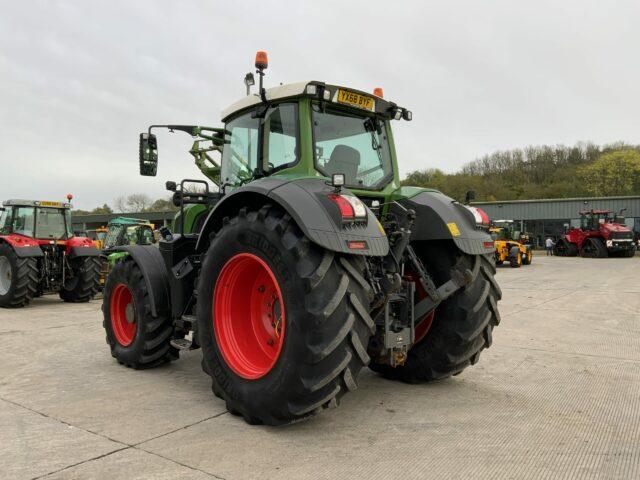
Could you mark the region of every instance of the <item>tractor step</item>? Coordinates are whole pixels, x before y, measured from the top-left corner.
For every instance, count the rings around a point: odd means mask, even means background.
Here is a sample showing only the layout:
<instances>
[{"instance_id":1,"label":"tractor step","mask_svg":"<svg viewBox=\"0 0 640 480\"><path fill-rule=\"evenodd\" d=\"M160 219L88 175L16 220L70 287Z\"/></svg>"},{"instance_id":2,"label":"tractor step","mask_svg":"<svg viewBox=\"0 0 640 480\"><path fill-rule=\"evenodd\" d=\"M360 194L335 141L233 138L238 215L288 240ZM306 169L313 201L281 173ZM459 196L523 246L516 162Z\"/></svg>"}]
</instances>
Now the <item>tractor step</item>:
<instances>
[{"instance_id":1,"label":"tractor step","mask_svg":"<svg viewBox=\"0 0 640 480\"><path fill-rule=\"evenodd\" d=\"M172 339L170 342L171 346L179 350L192 350L198 348L191 340L182 338L184 339Z\"/></svg>"}]
</instances>

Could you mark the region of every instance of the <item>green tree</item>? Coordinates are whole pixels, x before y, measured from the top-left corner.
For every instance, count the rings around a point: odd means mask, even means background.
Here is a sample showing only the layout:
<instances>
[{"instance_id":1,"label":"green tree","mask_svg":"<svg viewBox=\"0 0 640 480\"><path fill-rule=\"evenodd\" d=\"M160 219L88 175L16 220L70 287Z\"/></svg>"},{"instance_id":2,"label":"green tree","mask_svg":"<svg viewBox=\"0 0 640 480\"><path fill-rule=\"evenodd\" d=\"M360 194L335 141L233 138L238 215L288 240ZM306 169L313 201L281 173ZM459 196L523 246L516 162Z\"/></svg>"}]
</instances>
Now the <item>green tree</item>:
<instances>
[{"instance_id":1,"label":"green tree","mask_svg":"<svg viewBox=\"0 0 640 480\"><path fill-rule=\"evenodd\" d=\"M154 201L147 211L158 212L175 211L177 209L170 198L166 199L161 198Z\"/></svg>"},{"instance_id":2,"label":"green tree","mask_svg":"<svg viewBox=\"0 0 640 480\"><path fill-rule=\"evenodd\" d=\"M589 194L597 196L630 195L635 195L640 193L640 154L636 150L626 149L608 152L602 155L593 163L584 167L580 171L580 175Z\"/></svg>"},{"instance_id":3,"label":"green tree","mask_svg":"<svg viewBox=\"0 0 640 480\"><path fill-rule=\"evenodd\" d=\"M113 211L109 205L105 203L102 207L97 207L90 212L93 214L109 214L113 213Z\"/></svg>"}]
</instances>

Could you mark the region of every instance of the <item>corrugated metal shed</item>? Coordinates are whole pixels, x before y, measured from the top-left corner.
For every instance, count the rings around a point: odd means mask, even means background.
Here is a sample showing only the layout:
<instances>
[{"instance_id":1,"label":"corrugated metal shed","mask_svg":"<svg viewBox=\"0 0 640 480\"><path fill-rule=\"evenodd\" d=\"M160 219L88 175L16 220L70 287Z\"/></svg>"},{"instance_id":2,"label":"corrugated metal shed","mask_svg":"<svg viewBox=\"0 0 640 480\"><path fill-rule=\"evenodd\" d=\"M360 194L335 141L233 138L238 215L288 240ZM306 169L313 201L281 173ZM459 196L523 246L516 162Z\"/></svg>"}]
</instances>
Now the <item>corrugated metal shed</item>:
<instances>
[{"instance_id":1,"label":"corrugated metal shed","mask_svg":"<svg viewBox=\"0 0 640 480\"><path fill-rule=\"evenodd\" d=\"M175 214L175 211L163 212L118 213L110 214L100 214L78 215L74 214L72 210L72 223L74 230L83 230L89 228L95 228L99 226L106 226L109 221L110 220L117 217L132 217L151 221L159 226L168 224L173 218Z\"/></svg>"},{"instance_id":2,"label":"corrugated metal shed","mask_svg":"<svg viewBox=\"0 0 640 480\"><path fill-rule=\"evenodd\" d=\"M524 200L493 202L473 202L472 205L480 207L493 219L536 220L567 220L579 218L579 212L583 210L597 209L619 211L623 208L627 209L623 214L628 218L640 218L640 196L628 196L624 197L598 197L555 199Z\"/></svg>"}]
</instances>

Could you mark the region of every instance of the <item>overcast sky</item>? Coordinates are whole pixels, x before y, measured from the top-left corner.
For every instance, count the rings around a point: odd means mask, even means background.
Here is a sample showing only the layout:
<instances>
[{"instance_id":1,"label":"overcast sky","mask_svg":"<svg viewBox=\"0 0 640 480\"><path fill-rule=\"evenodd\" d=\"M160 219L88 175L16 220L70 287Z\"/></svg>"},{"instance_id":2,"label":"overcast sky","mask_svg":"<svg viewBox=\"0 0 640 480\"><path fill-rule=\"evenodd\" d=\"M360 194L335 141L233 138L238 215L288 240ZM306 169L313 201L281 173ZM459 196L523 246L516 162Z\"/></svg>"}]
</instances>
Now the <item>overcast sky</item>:
<instances>
[{"instance_id":1,"label":"overcast sky","mask_svg":"<svg viewBox=\"0 0 640 480\"><path fill-rule=\"evenodd\" d=\"M376 86L384 87L385 97L414 111L414 121L394 123L401 173L434 166L452 172L467 162L492 151L535 144L626 141L640 144L640 65L638 61L640 8L639 1L452 1L271 1L40 1L3 1L0 6L0 198L61 198L71 191L77 208L90 208L130 193L144 192L155 198L165 196L164 180L200 176L187 152L191 140L185 134L161 134L159 177L139 177L137 163L138 133L152 123L219 125L220 111L244 94L243 75L252 69L255 51L262 48L270 54L266 86L313 79L371 91Z\"/></svg>"}]
</instances>

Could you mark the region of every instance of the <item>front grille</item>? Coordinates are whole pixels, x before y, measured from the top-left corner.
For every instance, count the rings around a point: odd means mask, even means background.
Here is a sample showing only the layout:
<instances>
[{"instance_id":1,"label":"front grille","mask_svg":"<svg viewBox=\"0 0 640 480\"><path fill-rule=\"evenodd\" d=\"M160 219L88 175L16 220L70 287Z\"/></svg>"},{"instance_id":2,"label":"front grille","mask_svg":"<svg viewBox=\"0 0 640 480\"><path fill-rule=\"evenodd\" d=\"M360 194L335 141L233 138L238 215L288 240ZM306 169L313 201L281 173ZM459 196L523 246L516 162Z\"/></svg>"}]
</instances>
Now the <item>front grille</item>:
<instances>
[{"instance_id":1,"label":"front grille","mask_svg":"<svg viewBox=\"0 0 640 480\"><path fill-rule=\"evenodd\" d=\"M631 232L612 232L610 236L611 241L612 240L629 239L633 239L633 233Z\"/></svg>"}]
</instances>

